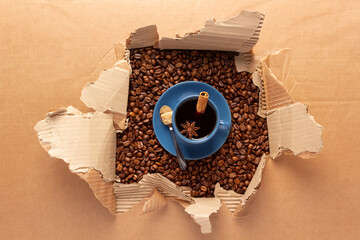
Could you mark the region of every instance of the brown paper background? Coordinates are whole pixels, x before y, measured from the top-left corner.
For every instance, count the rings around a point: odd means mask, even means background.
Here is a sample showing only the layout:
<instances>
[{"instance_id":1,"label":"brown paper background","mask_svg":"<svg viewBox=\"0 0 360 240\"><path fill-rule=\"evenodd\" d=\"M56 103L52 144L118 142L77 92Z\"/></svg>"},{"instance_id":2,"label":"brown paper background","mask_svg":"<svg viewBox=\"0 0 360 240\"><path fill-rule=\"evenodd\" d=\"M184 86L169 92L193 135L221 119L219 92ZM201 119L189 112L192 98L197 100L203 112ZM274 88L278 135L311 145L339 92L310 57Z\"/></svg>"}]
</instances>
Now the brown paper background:
<instances>
[{"instance_id":1,"label":"brown paper background","mask_svg":"<svg viewBox=\"0 0 360 240\"><path fill-rule=\"evenodd\" d=\"M0 3L0 167L0 236L4 239L206 239L263 239L355 239L360 237L358 225L360 221L360 157L360 131L359 122L360 106L359 81L360 43L359 14L360 8L358 0L340 1L257 1L142 1L21 1L5 0ZM297 80L292 93L293 99L309 105L309 111L323 127L324 150L314 159L306 160L295 157L283 156L267 164L260 189L252 199L241 218L233 218L224 206L212 217L213 233L209 235L202 235L198 226L179 204L171 201L162 209L154 213L140 215L142 204L124 214L113 217L97 200L86 183L74 174L70 173L63 161L50 158L40 145L33 127L49 109L57 105L71 105L83 111L88 110L80 100L81 90L98 64L117 41L123 41L136 28L150 24L157 24L160 36L172 36L201 28L205 20L212 17L222 20L237 14L243 9L258 10L266 15L260 39L254 50L258 53L288 47L292 49L291 68L288 76Z\"/></svg>"}]
</instances>

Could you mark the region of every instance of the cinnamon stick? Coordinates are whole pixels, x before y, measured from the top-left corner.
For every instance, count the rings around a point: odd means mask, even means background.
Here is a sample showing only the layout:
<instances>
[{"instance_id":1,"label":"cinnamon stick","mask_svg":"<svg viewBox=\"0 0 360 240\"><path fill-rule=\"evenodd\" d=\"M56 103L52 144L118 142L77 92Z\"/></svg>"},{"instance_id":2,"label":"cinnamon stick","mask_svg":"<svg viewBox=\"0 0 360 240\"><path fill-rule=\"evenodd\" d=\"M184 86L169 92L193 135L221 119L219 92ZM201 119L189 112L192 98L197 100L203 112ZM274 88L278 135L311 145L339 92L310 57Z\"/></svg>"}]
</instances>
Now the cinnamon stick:
<instances>
[{"instance_id":1,"label":"cinnamon stick","mask_svg":"<svg viewBox=\"0 0 360 240\"><path fill-rule=\"evenodd\" d=\"M198 99L196 107L197 112L202 113L204 113L207 106L208 98L209 98L209 94L206 92L204 91L200 93Z\"/></svg>"}]
</instances>

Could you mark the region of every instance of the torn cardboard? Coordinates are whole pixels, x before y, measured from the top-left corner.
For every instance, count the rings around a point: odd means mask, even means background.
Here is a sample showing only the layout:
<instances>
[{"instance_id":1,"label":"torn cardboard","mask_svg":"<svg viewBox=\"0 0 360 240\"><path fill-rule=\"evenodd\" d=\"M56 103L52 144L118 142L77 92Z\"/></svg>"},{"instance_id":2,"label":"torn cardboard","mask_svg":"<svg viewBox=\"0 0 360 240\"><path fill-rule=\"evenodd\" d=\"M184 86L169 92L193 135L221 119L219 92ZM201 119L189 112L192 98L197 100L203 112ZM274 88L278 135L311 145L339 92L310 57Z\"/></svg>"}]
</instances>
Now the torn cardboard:
<instances>
[{"instance_id":1,"label":"torn cardboard","mask_svg":"<svg viewBox=\"0 0 360 240\"><path fill-rule=\"evenodd\" d=\"M98 80L94 82L88 82L82 91L81 99L87 106L92 108L96 111L100 112L104 112L108 110L112 112L126 114L127 105L127 101L123 101L122 96L127 95L128 87L129 82L123 81L118 81L118 79L128 79L129 77L130 71L126 69L115 66L115 67L103 71L100 76Z\"/></svg>"},{"instance_id":2,"label":"torn cardboard","mask_svg":"<svg viewBox=\"0 0 360 240\"><path fill-rule=\"evenodd\" d=\"M38 133L39 140L49 148L48 152L51 157L61 158L69 165L69 169L75 173L84 173L92 169L98 170L106 181L112 181L115 177L115 161L114 148L116 148L116 135L113 128L112 115L98 112L83 114L71 106L67 108L61 108L48 114L45 119L36 124L35 129Z\"/></svg>"},{"instance_id":3,"label":"torn cardboard","mask_svg":"<svg viewBox=\"0 0 360 240\"><path fill-rule=\"evenodd\" d=\"M156 45L154 46L163 49L187 49L208 50L233 51L241 53L244 53L252 50L253 46L258 42L260 33L264 19L264 15L258 12L243 11L236 16L224 21L216 21L215 19L211 19L205 22L205 27L197 32L189 33L182 37L170 38L166 37L162 37Z\"/></svg>"},{"instance_id":4,"label":"torn cardboard","mask_svg":"<svg viewBox=\"0 0 360 240\"><path fill-rule=\"evenodd\" d=\"M142 210L144 214L156 211L164 207L167 203L167 201L165 197L155 189L154 190L154 191L150 198L145 202L143 206L143 210Z\"/></svg>"},{"instance_id":5,"label":"torn cardboard","mask_svg":"<svg viewBox=\"0 0 360 240\"><path fill-rule=\"evenodd\" d=\"M166 205L166 198L175 198L200 226L203 233L211 233L210 215L217 212L222 203L235 215L239 215L247 202L260 186L263 170L269 158L278 156L282 151L291 152L302 157L307 157L320 151L322 147L321 134L321 127L308 113L305 105L294 102L289 93L294 85L294 81L286 78L289 67L289 49L254 57L251 50L258 40L265 15L258 12L244 11L234 17L224 21L207 20L204 28L194 33L187 34L183 37L170 38L166 37L159 38L155 25L143 27L135 31L126 42L126 48L121 44L116 44L106 59L113 60L113 67L100 72L101 66L91 75L91 81L83 89L81 99L87 106L93 108L95 112L84 114L71 107L57 109L48 113L45 118L35 126L41 144L50 156L60 158L69 164L69 169L87 182L97 198L112 213L122 213L128 211L135 204L148 197L143 208L143 214L155 211ZM260 88L259 103L259 115L267 118L269 133L270 156L263 155L251 182L244 195L222 189L218 183L215 190L215 198L191 198L189 187L179 187L160 174L146 174L138 183L124 184L118 182L115 174L116 132L125 129L130 70L129 49L154 45L164 49L190 49L236 51L240 53L235 61L238 71L253 71L253 82ZM94 81L95 74L99 75L98 79Z\"/></svg>"},{"instance_id":6,"label":"torn cardboard","mask_svg":"<svg viewBox=\"0 0 360 240\"><path fill-rule=\"evenodd\" d=\"M129 37L126 41L126 45L127 49L132 49L151 46L159 39L159 34L158 34L156 25L150 25L138 29L133 33L131 33Z\"/></svg>"},{"instance_id":7,"label":"torn cardboard","mask_svg":"<svg viewBox=\"0 0 360 240\"><path fill-rule=\"evenodd\" d=\"M209 218L211 214L215 213L220 209L221 203L219 198L197 198L194 204L190 205L184 209L186 212L191 215L195 222L200 225L201 228L201 232L204 234L211 233L212 230L211 227L210 219Z\"/></svg>"},{"instance_id":8,"label":"torn cardboard","mask_svg":"<svg viewBox=\"0 0 360 240\"><path fill-rule=\"evenodd\" d=\"M113 186L116 197L116 213L122 213L130 210L132 206L139 202L146 197L148 197L153 191L155 189L165 196L168 197L172 197L178 200L190 203L195 201L181 190L181 189L168 179L160 174L156 173L157 174L148 174L144 175L142 179L137 183L128 184L124 184L116 182Z\"/></svg>"},{"instance_id":9,"label":"torn cardboard","mask_svg":"<svg viewBox=\"0 0 360 240\"><path fill-rule=\"evenodd\" d=\"M267 117L270 153L271 158L276 158L284 149L286 153L291 152L296 155L306 158L310 157L317 153L322 149L323 145L321 137L322 133L322 126L315 122L314 117L307 113L307 106L303 104L294 102L289 93L292 89L294 85L294 80L287 78L289 67L290 52L288 48L258 58L259 60L254 79L254 83L260 87L259 115L263 115Z\"/></svg>"},{"instance_id":10,"label":"torn cardboard","mask_svg":"<svg viewBox=\"0 0 360 240\"><path fill-rule=\"evenodd\" d=\"M114 45L113 53L118 61L115 63L113 68L102 71L97 81L91 81L86 84L82 91L81 97L80 99L84 102L86 106L100 112L113 113L114 128L120 131L126 128L126 120L127 98L123 97L128 95L129 81L128 81L131 71L131 69L128 55L130 51L126 51L123 44L118 43Z\"/></svg>"}]
</instances>

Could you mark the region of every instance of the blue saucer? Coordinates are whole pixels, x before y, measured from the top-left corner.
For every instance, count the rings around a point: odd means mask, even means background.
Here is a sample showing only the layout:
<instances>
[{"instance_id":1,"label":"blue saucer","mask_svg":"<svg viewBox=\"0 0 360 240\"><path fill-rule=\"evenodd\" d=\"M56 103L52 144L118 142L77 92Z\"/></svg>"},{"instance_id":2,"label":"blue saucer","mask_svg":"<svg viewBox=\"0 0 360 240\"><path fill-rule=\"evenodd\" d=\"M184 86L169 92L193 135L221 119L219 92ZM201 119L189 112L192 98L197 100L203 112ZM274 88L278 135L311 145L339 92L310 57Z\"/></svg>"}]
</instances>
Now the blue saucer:
<instances>
[{"instance_id":1,"label":"blue saucer","mask_svg":"<svg viewBox=\"0 0 360 240\"><path fill-rule=\"evenodd\" d=\"M194 81L187 81L175 85L168 89L160 98L157 102L153 114L153 126L155 134L161 145L169 152L176 157L176 153L169 128L161 122L159 111L163 105L167 105L174 111L178 104L186 98L198 96L200 92L205 91L209 93L209 102L216 106L220 125L219 127L212 137L207 141L200 141L196 144L192 145L184 141L181 137L177 136L178 143L186 159L193 160L204 158L214 153L225 143L231 128L231 115L229 107L225 99L220 92L213 87L205 83Z\"/></svg>"}]
</instances>

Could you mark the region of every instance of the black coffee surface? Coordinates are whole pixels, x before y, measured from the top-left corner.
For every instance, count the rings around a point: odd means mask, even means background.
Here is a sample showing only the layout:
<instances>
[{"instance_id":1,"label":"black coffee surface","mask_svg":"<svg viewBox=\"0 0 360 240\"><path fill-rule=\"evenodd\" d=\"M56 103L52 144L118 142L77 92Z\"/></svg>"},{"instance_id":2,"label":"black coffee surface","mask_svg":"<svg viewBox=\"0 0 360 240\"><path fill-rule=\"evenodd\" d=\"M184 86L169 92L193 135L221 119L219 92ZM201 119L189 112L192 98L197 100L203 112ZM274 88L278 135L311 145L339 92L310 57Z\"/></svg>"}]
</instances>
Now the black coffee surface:
<instances>
[{"instance_id":1,"label":"black coffee surface","mask_svg":"<svg viewBox=\"0 0 360 240\"><path fill-rule=\"evenodd\" d=\"M217 118L216 113L212 106L209 103L207 106L204 113L200 113L196 111L197 99L193 99L183 103L178 109L175 117L176 125L179 130L185 136L189 138L189 135L192 127L188 125L195 122L195 126L200 128L193 132L196 134L191 134L193 139L198 139L203 138L209 135L214 129L216 124ZM183 132L186 130L190 132ZM185 129L183 126L186 125Z\"/></svg>"}]
</instances>

